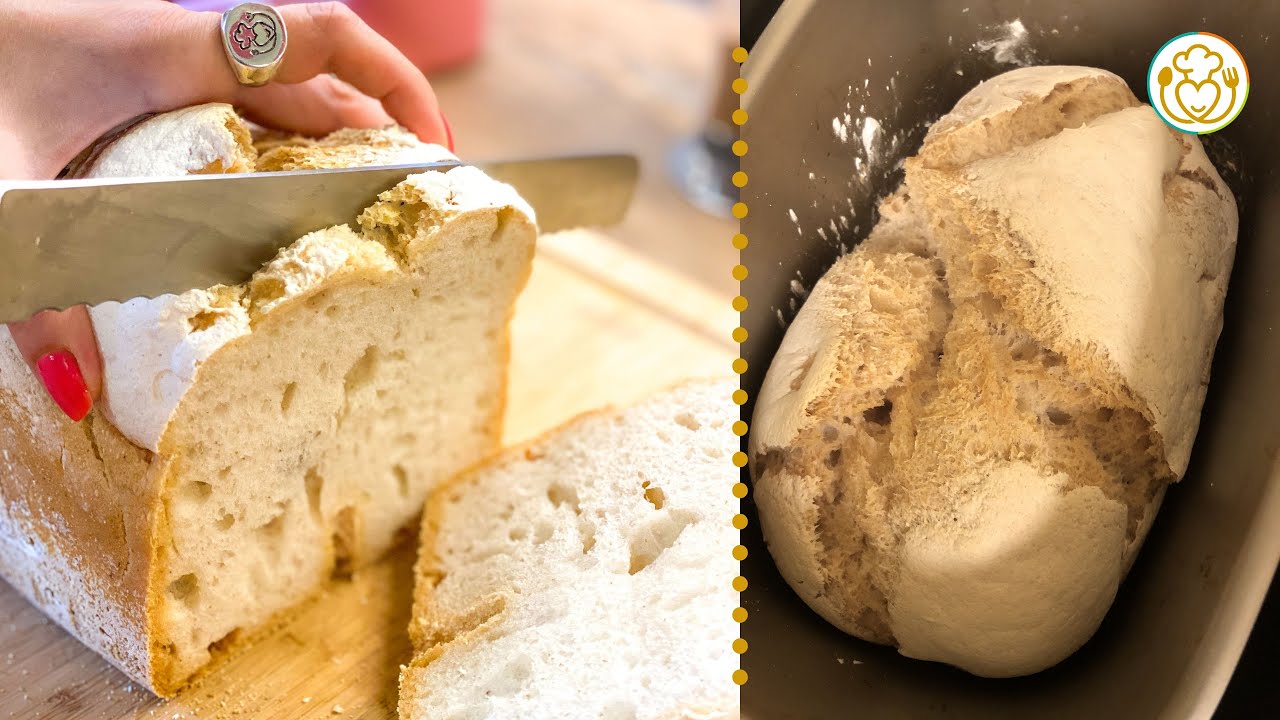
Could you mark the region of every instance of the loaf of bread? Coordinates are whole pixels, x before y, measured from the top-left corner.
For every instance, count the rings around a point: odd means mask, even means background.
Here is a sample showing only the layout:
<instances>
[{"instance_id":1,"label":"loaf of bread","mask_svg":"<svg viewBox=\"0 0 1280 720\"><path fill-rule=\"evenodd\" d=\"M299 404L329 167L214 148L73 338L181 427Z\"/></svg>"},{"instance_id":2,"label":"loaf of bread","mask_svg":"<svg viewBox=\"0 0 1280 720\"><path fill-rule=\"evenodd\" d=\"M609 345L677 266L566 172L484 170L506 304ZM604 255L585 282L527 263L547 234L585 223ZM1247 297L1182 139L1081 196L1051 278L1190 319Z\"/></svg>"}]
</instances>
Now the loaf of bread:
<instances>
[{"instance_id":1,"label":"loaf of bread","mask_svg":"<svg viewBox=\"0 0 1280 720\"><path fill-rule=\"evenodd\" d=\"M837 261L817 285L786 334L758 397L750 441L755 496L769 550L790 586L818 613L848 634L896 647L906 656L948 663L985 677L1018 676L1049 668L1079 648L1096 630L1149 529L1167 485L1184 475L1197 430L1233 258L1238 221L1235 201L1194 136L1175 132L1111 73L1084 67L1039 67L1011 71L978 86L931 128L918 155L907 160L905 185L881 205L882 221L859 247Z\"/></svg>"},{"instance_id":2,"label":"loaf of bread","mask_svg":"<svg viewBox=\"0 0 1280 720\"><path fill-rule=\"evenodd\" d=\"M386 193L351 224L317 231L295 241L243 285L96 306L90 310L104 360L105 394L96 410L79 425L64 419L25 366L6 329L0 328L0 574L62 626L139 682L163 697L175 692L220 651L319 591L334 572L347 572L381 556L399 537L409 537L429 489L497 449L504 406L510 316L530 271L536 233L532 210L510 189L471 167L415 175ZM228 106L208 105L150 118L81 158L71 174L81 177L182 174L441 160L452 156L401 131L343 131L323 140L284 142L258 156L247 129Z\"/></svg>"},{"instance_id":3,"label":"loaf of bread","mask_svg":"<svg viewBox=\"0 0 1280 720\"><path fill-rule=\"evenodd\" d=\"M731 584L738 567L730 552L737 536L730 522L737 502L729 491L738 474L730 461L738 443L730 429L738 413L729 400L736 381L694 381L656 395L631 408L585 415L525 446L508 450L433 494L424 513L411 634L416 657L402 670L399 715L403 720L513 718L528 720L730 720L739 716L732 643L738 632L731 614L739 599Z\"/></svg>"}]
</instances>

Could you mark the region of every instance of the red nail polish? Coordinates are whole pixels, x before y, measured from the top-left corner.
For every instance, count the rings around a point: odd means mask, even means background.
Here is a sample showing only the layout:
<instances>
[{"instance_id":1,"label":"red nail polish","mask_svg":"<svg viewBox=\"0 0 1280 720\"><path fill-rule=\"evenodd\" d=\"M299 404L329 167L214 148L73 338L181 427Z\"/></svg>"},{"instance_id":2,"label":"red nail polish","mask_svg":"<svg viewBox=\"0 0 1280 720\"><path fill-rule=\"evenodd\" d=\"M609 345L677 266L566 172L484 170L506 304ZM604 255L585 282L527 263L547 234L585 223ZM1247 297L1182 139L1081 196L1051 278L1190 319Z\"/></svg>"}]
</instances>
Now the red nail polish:
<instances>
[{"instance_id":1,"label":"red nail polish","mask_svg":"<svg viewBox=\"0 0 1280 720\"><path fill-rule=\"evenodd\" d=\"M454 138L450 125L446 116L441 112L441 118L446 132L448 149L452 152L455 150Z\"/></svg>"},{"instance_id":2,"label":"red nail polish","mask_svg":"<svg viewBox=\"0 0 1280 720\"><path fill-rule=\"evenodd\" d=\"M74 355L69 351L64 350L43 355L37 362L37 369L45 387L51 397L69 418L77 422L84 418L92 407L93 401Z\"/></svg>"}]
</instances>

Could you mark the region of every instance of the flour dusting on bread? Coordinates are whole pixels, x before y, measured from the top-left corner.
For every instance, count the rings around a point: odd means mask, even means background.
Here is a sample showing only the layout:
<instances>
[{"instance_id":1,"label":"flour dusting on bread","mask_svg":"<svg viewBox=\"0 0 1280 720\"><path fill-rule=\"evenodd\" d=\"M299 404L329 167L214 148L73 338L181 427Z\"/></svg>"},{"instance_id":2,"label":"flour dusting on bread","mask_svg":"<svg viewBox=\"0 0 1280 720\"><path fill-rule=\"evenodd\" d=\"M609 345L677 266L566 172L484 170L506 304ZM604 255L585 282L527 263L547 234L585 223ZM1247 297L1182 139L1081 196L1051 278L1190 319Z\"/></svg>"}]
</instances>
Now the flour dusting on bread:
<instances>
[{"instance_id":1,"label":"flour dusting on bread","mask_svg":"<svg viewBox=\"0 0 1280 720\"><path fill-rule=\"evenodd\" d=\"M1195 138L1172 131L1115 76L1094 68L1042 67L1008 72L976 87L931 128L919 153L906 161L905 185L882 204L883 221L854 252L840 259L817 284L784 338L758 397L750 442L756 497L766 540L785 579L818 613L851 634L987 676L1024 675L1052 666L1083 644L1099 625L1158 508L1166 486L1184 474L1199 421L1235 246L1237 218L1234 200Z\"/></svg>"},{"instance_id":2,"label":"flour dusting on bread","mask_svg":"<svg viewBox=\"0 0 1280 720\"><path fill-rule=\"evenodd\" d=\"M321 229L296 240L243 284L95 306L90 311L104 360L105 395L94 413L79 426L66 420L35 383L6 333L0 330L0 396L25 400L0 403L0 431L15 459L11 480L0 479L0 574L76 636L159 695L171 695L218 655L319 591L332 575L360 569L405 537L430 489L498 448L504 411L510 318L530 271L537 230L532 210L512 189L469 167L412 175L347 224ZM248 129L228 106L213 104L148 118L76 164L80 177L107 177L341 167L454 159L449 152L397 129L341 131L317 140L288 139L258 154Z\"/></svg>"}]
</instances>

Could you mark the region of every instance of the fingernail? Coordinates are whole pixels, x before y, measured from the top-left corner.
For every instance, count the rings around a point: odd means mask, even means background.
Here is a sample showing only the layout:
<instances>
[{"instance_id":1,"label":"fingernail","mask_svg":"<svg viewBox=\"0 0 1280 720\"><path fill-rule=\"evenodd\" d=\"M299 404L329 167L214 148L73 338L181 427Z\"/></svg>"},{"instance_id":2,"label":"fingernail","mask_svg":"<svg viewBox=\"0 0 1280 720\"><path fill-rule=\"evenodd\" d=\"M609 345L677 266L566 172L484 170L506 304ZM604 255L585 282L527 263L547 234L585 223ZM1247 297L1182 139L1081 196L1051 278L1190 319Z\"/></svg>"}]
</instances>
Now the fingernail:
<instances>
[{"instance_id":1,"label":"fingernail","mask_svg":"<svg viewBox=\"0 0 1280 720\"><path fill-rule=\"evenodd\" d=\"M448 148L452 153L455 150L454 137L447 117L441 112L441 118L446 132Z\"/></svg>"},{"instance_id":2,"label":"fingernail","mask_svg":"<svg viewBox=\"0 0 1280 720\"><path fill-rule=\"evenodd\" d=\"M93 401L77 361L71 352L64 350L47 354L37 360L37 370L49 395L68 417L77 422L83 419L92 407Z\"/></svg>"}]
</instances>

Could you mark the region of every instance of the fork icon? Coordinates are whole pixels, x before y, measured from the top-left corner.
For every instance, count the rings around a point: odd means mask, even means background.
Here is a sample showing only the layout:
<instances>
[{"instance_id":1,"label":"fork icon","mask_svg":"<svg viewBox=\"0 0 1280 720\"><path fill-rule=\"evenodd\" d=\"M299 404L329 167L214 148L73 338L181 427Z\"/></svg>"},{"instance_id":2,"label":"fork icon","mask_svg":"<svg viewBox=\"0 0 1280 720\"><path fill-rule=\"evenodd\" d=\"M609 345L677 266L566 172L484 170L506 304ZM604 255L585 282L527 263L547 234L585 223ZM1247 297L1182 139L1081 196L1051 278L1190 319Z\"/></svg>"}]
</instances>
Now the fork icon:
<instances>
[{"instance_id":1,"label":"fork icon","mask_svg":"<svg viewBox=\"0 0 1280 720\"><path fill-rule=\"evenodd\" d=\"M1204 124L1212 124L1220 121L1227 117L1235 108L1237 95L1237 87L1239 84L1239 74L1236 68L1232 67L1223 70L1223 78L1224 84L1231 90L1231 97L1230 102L1226 104L1225 108L1220 116L1203 120Z\"/></svg>"}]
</instances>

